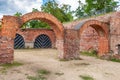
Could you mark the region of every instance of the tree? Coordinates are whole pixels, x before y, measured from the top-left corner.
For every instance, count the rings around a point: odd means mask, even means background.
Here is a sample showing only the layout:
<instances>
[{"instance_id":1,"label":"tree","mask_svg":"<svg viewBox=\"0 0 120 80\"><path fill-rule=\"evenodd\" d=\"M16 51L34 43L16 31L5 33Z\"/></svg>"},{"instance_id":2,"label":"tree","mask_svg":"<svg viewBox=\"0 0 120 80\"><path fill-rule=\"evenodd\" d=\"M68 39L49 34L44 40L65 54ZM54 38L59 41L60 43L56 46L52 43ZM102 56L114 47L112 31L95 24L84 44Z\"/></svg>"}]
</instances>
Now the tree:
<instances>
[{"instance_id":1,"label":"tree","mask_svg":"<svg viewBox=\"0 0 120 80\"><path fill-rule=\"evenodd\" d=\"M83 18L85 15L84 9L84 5L80 0L78 1L79 5L78 8L73 12L75 12L75 16L78 18Z\"/></svg>"},{"instance_id":2,"label":"tree","mask_svg":"<svg viewBox=\"0 0 120 80\"><path fill-rule=\"evenodd\" d=\"M89 14L89 16L103 13L107 13L110 12L115 11L116 5L117 7L117 2L113 0L86 0L85 9L85 14L86 12L88 16Z\"/></svg>"},{"instance_id":3,"label":"tree","mask_svg":"<svg viewBox=\"0 0 120 80\"><path fill-rule=\"evenodd\" d=\"M85 0L86 4L81 3L81 0L78 1L79 5L78 8L73 12L75 12L75 16L78 18L82 18L86 16L91 16L101 14L115 11L116 6L117 8L117 3L119 3L113 0Z\"/></svg>"},{"instance_id":4,"label":"tree","mask_svg":"<svg viewBox=\"0 0 120 80\"><path fill-rule=\"evenodd\" d=\"M65 22L73 20L72 13L70 10L71 6L70 8L70 5L64 5L66 4L60 5L59 6L57 2L55 2L55 0L52 1L50 1L46 2L43 6L42 4L41 10L44 12L45 12L49 13L53 15L59 20L62 22Z\"/></svg>"},{"instance_id":5,"label":"tree","mask_svg":"<svg viewBox=\"0 0 120 80\"><path fill-rule=\"evenodd\" d=\"M38 20L30 20L30 21L24 24L27 28L45 28L50 29L50 26L45 22ZM33 7L32 12L35 12L40 11L38 9L34 8Z\"/></svg>"}]
</instances>

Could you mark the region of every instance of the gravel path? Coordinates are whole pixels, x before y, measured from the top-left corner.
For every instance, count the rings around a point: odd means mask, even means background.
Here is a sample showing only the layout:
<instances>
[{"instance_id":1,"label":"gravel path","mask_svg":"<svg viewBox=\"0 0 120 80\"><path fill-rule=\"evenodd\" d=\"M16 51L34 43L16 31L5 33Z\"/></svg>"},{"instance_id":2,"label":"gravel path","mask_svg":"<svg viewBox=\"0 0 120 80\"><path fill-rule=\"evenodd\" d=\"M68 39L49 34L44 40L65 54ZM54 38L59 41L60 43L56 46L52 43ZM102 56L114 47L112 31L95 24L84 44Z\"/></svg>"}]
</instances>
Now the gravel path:
<instances>
[{"instance_id":1,"label":"gravel path","mask_svg":"<svg viewBox=\"0 0 120 80\"><path fill-rule=\"evenodd\" d=\"M80 75L87 76L87 75L90 76L96 80L120 80L120 63L113 62L104 60L97 59L93 57L82 56L80 57L84 60L78 60L64 61L60 61L57 56L58 56L58 54L57 50L53 49L30 49L28 50L15 50L15 61L22 63L24 64L22 65L17 67L13 67L6 70L7 71L3 73L3 67L0 67L0 80L28 80L27 77L28 76L36 76L38 70L42 69L46 70L50 72L50 74L46 76L47 78L47 80L82 80L82 77L81 79Z\"/></svg>"}]
</instances>

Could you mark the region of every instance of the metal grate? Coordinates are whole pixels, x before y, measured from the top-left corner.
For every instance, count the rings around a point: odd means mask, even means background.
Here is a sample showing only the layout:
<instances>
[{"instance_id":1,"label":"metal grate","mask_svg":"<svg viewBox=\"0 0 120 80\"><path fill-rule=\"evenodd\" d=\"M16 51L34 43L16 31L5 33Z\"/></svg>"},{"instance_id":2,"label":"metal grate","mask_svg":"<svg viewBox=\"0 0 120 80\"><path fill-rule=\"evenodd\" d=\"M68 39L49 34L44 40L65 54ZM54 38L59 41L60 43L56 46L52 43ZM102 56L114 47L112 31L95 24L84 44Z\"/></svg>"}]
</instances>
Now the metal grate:
<instances>
[{"instance_id":1,"label":"metal grate","mask_svg":"<svg viewBox=\"0 0 120 80\"><path fill-rule=\"evenodd\" d=\"M52 46L50 38L46 35L43 34L39 36L35 39L34 46L34 48L51 48Z\"/></svg>"},{"instance_id":2,"label":"metal grate","mask_svg":"<svg viewBox=\"0 0 120 80\"><path fill-rule=\"evenodd\" d=\"M22 36L18 34L16 34L16 36L14 40L14 49L18 49L25 48L25 44L24 40Z\"/></svg>"}]
</instances>

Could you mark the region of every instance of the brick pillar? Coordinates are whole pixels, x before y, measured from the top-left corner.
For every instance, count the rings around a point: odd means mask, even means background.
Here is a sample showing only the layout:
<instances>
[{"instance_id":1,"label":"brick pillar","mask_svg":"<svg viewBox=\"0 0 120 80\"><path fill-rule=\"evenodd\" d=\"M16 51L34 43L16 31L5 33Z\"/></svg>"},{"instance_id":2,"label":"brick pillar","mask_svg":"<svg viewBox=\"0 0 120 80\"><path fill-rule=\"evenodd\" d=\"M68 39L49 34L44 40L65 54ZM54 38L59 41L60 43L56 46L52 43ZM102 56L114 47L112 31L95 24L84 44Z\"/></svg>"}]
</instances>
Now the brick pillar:
<instances>
[{"instance_id":1,"label":"brick pillar","mask_svg":"<svg viewBox=\"0 0 120 80\"><path fill-rule=\"evenodd\" d=\"M2 27L0 41L0 63L12 63L14 58L14 53L13 55L14 51L14 40L16 32L17 27L19 26L17 21L18 21L17 17L5 16L4 15L2 22Z\"/></svg>"},{"instance_id":2,"label":"brick pillar","mask_svg":"<svg viewBox=\"0 0 120 80\"><path fill-rule=\"evenodd\" d=\"M5 37L1 37L0 40L0 63L12 63L13 62L13 58L14 48L13 49L14 40L10 38Z\"/></svg>"},{"instance_id":3,"label":"brick pillar","mask_svg":"<svg viewBox=\"0 0 120 80\"><path fill-rule=\"evenodd\" d=\"M98 53L99 56L101 56L109 52L109 44L108 40L104 37L100 37L99 40Z\"/></svg>"},{"instance_id":4,"label":"brick pillar","mask_svg":"<svg viewBox=\"0 0 120 80\"><path fill-rule=\"evenodd\" d=\"M67 29L66 31L65 29L65 33L64 44L64 59L69 59L67 60L74 59L79 59L79 53L80 55L79 50L79 42L78 31L76 30L71 29Z\"/></svg>"}]
</instances>

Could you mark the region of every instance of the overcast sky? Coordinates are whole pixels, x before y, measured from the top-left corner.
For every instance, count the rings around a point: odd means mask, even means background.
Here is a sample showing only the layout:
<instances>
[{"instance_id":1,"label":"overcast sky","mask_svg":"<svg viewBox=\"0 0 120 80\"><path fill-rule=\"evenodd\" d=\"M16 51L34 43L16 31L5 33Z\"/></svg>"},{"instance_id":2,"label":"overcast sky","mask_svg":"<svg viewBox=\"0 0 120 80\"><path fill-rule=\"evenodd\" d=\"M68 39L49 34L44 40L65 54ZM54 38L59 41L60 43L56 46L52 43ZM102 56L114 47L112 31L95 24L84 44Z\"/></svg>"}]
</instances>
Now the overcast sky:
<instances>
[{"instance_id":1,"label":"overcast sky","mask_svg":"<svg viewBox=\"0 0 120 80\"><path fill-rule=\"evenodd\" d=\"M32 11L32 8L36 8L36 9L40 10L40 7L43 2L41 1L43 0L0 0L0 17L1 19L3 15L12 15L16 13L17 12L21 12L23 14L27 13ZM62 3L71 5L71 9L74 10L78 7L78 2L77 1L79 0L57 0L59 4L63 4ZM84 3L85 3L85 0L80 0Z\"/></svg>"}]
</instances>

